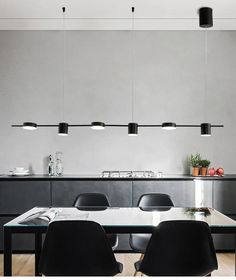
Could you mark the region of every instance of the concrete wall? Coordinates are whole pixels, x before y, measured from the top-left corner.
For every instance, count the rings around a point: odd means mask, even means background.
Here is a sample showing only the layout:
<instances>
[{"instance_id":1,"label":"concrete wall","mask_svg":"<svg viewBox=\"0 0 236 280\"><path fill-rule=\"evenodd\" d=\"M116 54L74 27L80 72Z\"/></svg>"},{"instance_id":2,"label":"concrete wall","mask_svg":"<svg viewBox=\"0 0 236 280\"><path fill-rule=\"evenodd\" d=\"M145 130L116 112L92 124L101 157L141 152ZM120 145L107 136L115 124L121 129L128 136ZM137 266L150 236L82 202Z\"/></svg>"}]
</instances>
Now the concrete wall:
<instances>
[{"instance_id":1,"label":"concrete wall","mask_svg":"<svg viewBox=\"0 0 236 280\"><path fill-rule=\"evenodd\" d=\"M71 128L68 137L57 136L57 129L45 128L32 132L16 128L11 128L11 124L20 124L26 121L34 121L41 124L56 124L62 120L62 31L0 31L0 172L5 173L17 166L31 167L36 174L45 172L45 156L62 150L65 174L90 174L99 173L103 170L135 170L150 169L155 171L160 170L166 173L184 174L190 171L186 163L187 155L198 152L212 161L212 166L225 168L226 173L236 173L235 163L236 151L236 130L235 126L236 114L235 106L236 102L236 31L208 31L208 89L207 98L204 97L204 31L143 31L135 32L135 87L134 118L138 123L151 124L173 121L180 124L199 124L205 121L215 124L224 124L225 128L212 128L212 137L201 137L199 128L180 128L174 131L165 131L161 129L139 128L139 137L128 137L126 128L108 128L103 131L94 131L89 128ZM72 124L82 124L97 120L109 123L125 124L131 121L131 83L132 75L131 36L128 31L67 31L66 36L65 98L65 120Z\"/></svg>"}]
</instances>

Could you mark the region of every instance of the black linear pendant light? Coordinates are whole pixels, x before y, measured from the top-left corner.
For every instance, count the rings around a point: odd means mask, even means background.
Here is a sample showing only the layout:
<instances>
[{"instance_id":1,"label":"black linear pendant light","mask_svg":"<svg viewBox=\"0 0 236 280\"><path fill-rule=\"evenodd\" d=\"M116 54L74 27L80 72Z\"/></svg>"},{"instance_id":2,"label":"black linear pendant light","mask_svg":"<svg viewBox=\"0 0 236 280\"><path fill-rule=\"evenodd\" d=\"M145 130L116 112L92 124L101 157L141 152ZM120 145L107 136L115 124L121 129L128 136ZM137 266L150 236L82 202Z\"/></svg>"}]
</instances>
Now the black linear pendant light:
<instances>
[{"instance_id":1,"label":"black linear pendant light","mask_svg":"<svg viewBox=\"0 0 236 280\"><path fill-rule=\"evenodd\" d=\"M207 42L208 44L207 32L207 28L209 28L213 26L213 15L212 8L207 7L203 7L199 9L199 25L201 28L205 28L205 53L205 87L204 100L204 104L208 103L207 102L207 91L208 87L207 84L208 78L207 80L208 66L208 49ZM211 124L209 123L202 123L201 126L201 136L211 136ZM206 113L206 107L205 109L205 115Z\"/></svg>"},{"instance_id":2,"label":"black linear pendant light","mask_svg":"<svg viewBox=\"0 0 236 280\"><path fill-rule=\"evenodd\" d=\"M89 124L69 124L63 121L58 124L38 124L34 122L25 122L21 125L12 125L12 127L19 127L30 130L34 130L38 128L49 127L58 128L58 134L64 136L68 135L68 131L69 127L90 127L95 130L102 130L106 127L124 127L128 128L128 136L138 136L138 128L161 128L165 130L173 130L177 128L201 128L201 136L211 136L211 127L217 128L221 128L225 126L221 125L214 125L210 123L205 122L200 124L177 124L174 122L164 122L161 124L139 124L134 121L134 88L135 90L134 81L134 41L134 12L136 8L132 7L132 28L131 32L132 40L132 64L133 70L131 98L131 106L132 121L127 124L109 124L99 121L95 121ZM203 7L199 9L199 26L206 29L212 27L213 25L212 9L208 7ZM62 100L62 117L64 121L64 103L65 65L65 7L62 8L63 16L63 73ZM205 69L206 73L205 78L205 98L206 100L207 86L207 35L205 38Z\"/></svg>"}]
</instances>

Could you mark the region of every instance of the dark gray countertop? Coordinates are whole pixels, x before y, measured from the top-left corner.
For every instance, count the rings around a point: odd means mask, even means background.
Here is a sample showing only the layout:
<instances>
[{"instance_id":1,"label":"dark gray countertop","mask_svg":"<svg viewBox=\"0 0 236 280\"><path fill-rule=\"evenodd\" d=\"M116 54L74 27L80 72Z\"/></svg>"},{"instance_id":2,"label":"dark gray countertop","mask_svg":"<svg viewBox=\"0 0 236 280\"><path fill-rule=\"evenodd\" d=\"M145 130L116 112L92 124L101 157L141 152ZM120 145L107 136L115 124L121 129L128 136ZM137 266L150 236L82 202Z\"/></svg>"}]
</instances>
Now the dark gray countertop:
<instances>
[{"instance_id":1,"label":"dark gray countertop","mask_svg":"<svg viewBox=\"0 0 236 280\"><path fill-rule=\"evenodd\" d=\"M222 176L223 177L217 176L200 176L196 177L189 175L173 175L175 174L165 175L160 178L155 177L145 178L114 178L116 177L110 178L105 178L98 175L74 175L52 176L44 175L40 174L42 175L19 176L5 175L0 175L0 181L27 180L27 181L48 180L55 181L60 180L58 181L65 180L86 180L97 181L95 180L102 181L152 181L159 180L157 181L166 180L219 180L236 180L236 174L230 174Z\"/></svg>"}]
</instances>

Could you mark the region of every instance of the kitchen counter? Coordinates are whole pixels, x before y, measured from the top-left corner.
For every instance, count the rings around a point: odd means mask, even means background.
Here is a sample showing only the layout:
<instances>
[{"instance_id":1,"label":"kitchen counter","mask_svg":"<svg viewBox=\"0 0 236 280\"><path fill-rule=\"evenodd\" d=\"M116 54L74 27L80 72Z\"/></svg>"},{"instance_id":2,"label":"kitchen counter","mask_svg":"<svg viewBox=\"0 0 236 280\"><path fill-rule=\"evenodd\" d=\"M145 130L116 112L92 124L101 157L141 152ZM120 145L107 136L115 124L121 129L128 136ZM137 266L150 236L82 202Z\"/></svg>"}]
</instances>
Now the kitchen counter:
<instances>
[{"instance_id":1,"label":"kitchen counter","mask_svg":"<svg viewBox=\"0 0 236 280\"><path fill-rule=\"evenodd\" d=\"M163 175L163 177L127 177L113 177L109 178L105 177L102 177L98 175L68 175L58 176L40 175L20 176L4 175L0 175L0 181L23 180L29 181L40 180L50 181L75 180L79 180L84 181L82 180L101 181L149 181L176 180L184 181L205 180L236 180L236 174L227 174L223 176L200 176L196 177L189 175Z\"/></svg>"}]
</instances>

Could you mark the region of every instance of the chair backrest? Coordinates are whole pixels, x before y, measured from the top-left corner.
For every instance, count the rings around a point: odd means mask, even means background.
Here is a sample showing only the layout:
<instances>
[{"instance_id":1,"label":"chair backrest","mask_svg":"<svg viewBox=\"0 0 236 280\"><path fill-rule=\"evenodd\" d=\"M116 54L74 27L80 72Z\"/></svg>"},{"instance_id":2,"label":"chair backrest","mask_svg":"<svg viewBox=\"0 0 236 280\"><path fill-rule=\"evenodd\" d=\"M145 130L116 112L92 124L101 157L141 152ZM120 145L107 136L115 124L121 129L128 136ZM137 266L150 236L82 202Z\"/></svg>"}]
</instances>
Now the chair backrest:
<instances>
[{"instance_id":1,"label":"chair backrest","mask_svg":"<svg viewBox=\"0 0 236 280\"><path fill-rule=\"evenodd\" d=\"M144 258L140 265L140 271L151 276L203 276L208 274L219 267L218 266L215 251L210 230L207 223L199 221L179 221L169 221L161 222L157 228L154 231L147 247Z\"/></svg>"},{"instance_id":2,"label":"chair backrest","mask_svg":"<svg viewBox=\"0 0 236 280\"><path fill-rule=\"evenodd\" d=\"M103 229L99 224L92 221L68 221L57 221L50 223L48 229L42 251L40 262L40 271L47 276L113 276L119 272L118 265L115 258L110 244Z\"/></svg>"},{"instance_id":3,"label":"chair backrest","mask_svg":"<svg viewBox=\"0 0 236 280\"><path fill-rule=\"evenodd\" d=\"M151 207L160 206L174 206L173 202L168 194L158 193L147 193L149 194L144 194L139 198L138 205L139 207L143 207L147 206Z\"/></svg>"},{"instance_id":4,"label":"chair backrest","mask_svg":"<svg viewBox=\"0 0 236 280\"><path fill-rule=\"evenodd\" d=\"M73 206L77 207L84 206L89 206L93 207L100 206L110 206L108 199L106 195L101 193L81 193L83 194L79 194L75 200Z\"/></svg>"}]
</instances>

